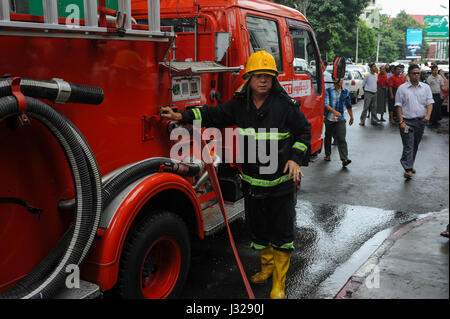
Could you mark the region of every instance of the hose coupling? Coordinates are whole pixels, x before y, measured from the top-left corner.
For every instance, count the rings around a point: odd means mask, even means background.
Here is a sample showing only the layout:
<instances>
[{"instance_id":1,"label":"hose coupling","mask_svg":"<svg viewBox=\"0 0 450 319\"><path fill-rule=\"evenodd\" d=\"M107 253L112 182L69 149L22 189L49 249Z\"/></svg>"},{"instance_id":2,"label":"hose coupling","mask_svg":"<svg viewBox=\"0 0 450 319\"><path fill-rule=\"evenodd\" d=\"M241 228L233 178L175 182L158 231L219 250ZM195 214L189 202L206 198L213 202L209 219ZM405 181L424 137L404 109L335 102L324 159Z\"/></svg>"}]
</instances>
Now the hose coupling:
<instances>
[{"instance_id":1,"label":"hose coupling","mask_svg":"<svg viewBox=\"0 0 450 319\"><path fill-rule=\"evenodd\" d=\"M71 95L71 88L70 84L62 79L56 78L51 79L56 83L58 88L58 92L56 97L54 101L54 103L58 104L62 104L66 103L69 99Z\"/></svg>"}]
</instances>

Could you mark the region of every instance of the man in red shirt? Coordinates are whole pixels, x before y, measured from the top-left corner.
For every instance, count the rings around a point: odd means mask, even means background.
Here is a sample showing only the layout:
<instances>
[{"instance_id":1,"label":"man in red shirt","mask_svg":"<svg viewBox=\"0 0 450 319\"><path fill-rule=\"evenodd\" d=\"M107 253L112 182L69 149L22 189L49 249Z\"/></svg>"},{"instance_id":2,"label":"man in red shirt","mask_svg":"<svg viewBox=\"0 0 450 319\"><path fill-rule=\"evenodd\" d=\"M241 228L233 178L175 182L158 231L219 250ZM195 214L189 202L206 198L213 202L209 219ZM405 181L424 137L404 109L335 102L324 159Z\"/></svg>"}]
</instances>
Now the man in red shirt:
<instances>
[{"instance_id":1,"label":"man in red shirt","mask_svg":"<svg viewBox=\"0 0 450 319\"><path fill-rule=\"evenodd\" d=\"M398 65L394 67L394 73L393 75L389 77L388 81L389 91L389 101L388 105L389 115L389 120L391 124L396 124L396 120L394 118L395 114L394 109L395 99L395 95L398 88L401 84L405 83L405 78L401 73L401 72L403 65Z\"/></svg>"}]
</instances>

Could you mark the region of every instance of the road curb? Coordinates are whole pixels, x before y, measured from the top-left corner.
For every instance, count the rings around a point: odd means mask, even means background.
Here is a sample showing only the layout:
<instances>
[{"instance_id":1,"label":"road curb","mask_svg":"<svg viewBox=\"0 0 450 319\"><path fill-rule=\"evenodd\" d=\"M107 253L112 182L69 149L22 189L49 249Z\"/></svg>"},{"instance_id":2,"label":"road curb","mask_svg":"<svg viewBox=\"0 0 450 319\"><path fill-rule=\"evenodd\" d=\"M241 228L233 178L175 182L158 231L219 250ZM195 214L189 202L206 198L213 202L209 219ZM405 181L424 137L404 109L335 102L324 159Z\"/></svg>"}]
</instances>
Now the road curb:
<instances>
[{"instance_id":1,"label":"road curb","mask_svg":"<svg viewBox=\"0 0 450 319\"><path fill-rule=\"evenodd\" d=\"M380 259L394 244L397 240L412 229L419 226L428 221L437 218L432 215L423 218L414 220L406 224L400 228L383 241L383 242L368 259L348 280L345 284L334 297L333 299L350 299L353 293L357 291L361 285L365 282L366 277L373 271L375 265L377 265Z\"/></svg>"}]
</instances>

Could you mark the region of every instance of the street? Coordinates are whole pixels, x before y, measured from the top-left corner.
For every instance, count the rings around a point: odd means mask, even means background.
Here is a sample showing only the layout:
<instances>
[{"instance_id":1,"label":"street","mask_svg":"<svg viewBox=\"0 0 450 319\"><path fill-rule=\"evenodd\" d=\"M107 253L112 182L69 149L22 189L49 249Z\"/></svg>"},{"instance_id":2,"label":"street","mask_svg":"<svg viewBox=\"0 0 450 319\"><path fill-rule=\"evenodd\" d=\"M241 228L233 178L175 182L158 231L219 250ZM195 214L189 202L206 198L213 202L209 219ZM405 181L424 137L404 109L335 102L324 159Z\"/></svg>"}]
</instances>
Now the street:
<instances>
[{"instance_id":1,"label":"street","mask_svg":"<svg viewBox=\"0 0 450 319\"><path fill-rule=\"evenodd\" d=\"M0 191L0 299L188 299L182 318L198 315L263 316L265 302L246 303L245 299L321 299L431 298L448 299L449 205L449 107L441 121L441 105L449 102L449 29L448 4L440 0L423 1L243 0L154 0L62 1L0 0L0 47L7 48L0 57ZM381 123L359 122L365 104L382 109L386 99L401 107L397 124L392 125L386 112ZM341 145L328 146L324 155L325 118L336 123L325 124ZM224 306L202 305L197 300L214 303L214 299L243 301ZM249 285L245 277L264 284ZM353 126L345 109L354 115ZM424 118L431 122L422 131Z\"/></svg>"},{"instance_id":2,"label":"street","mask_svg":"<svg viewBox=\"0 0 450 319\"><path fill-rule=\"evenodd\" d=\"M354 107L355 124L347 127L347 141L352 162L347 168L342 168L336 145L332 150L331 162L323 161L323 151L303 171L305 175L303 179L297 205L295 249L286 281L286 291L288 299L307 298L332 298L351 275L396 227L428 213L439 212L448 207L449 199L448 167L449 153L448 117L443 118L440 129L426 129L416 160L416 173L411 181L405 181L399 160L402 152L402 145L397 127L385 122L379 126L372 126L368 119L364 128L358 125L363 101L359 101ZM190 273L181 298L248 298L231 250L225 230L223 230L199 243L194 243ZM230 225L240 256L248 277L259 271L259 255L249 247L249 238L244 219L239 219ZM269 283L264 285L252 285L256 298L268 298L271 287Z\"/></svg>"}]
</instances>

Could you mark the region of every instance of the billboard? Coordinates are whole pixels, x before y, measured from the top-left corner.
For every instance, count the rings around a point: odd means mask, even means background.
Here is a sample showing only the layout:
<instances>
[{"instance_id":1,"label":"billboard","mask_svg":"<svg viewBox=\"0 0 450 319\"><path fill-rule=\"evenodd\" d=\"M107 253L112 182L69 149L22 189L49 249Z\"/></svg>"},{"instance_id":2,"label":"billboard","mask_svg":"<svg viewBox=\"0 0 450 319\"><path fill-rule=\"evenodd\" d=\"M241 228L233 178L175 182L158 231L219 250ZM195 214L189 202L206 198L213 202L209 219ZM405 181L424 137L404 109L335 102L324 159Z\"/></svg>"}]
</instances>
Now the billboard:
<instances>
[{"instance_id":1,"label":"billboard","mask_svg":"<svg viewBox=\"0 0 450 319\"><path fill-rule=\"evenodd\" d=\"M406 44L407 48L406 53L406 58L409 59L420 59L421 57L422 45L422 39L423 29L407 29L406 40Z\"/></svg>"},{"instance_id":2,"label":"billboard","mask_svg":"<svg viewBox=\"0 0 450 319\"><path fill-rule=\"evenodd\" d=\"M425 28L426 32L425 37L426 40L449 40L449 16L425 16L424 19Z\"/></svg>"}]
</instances>

